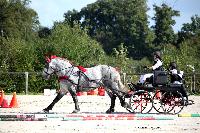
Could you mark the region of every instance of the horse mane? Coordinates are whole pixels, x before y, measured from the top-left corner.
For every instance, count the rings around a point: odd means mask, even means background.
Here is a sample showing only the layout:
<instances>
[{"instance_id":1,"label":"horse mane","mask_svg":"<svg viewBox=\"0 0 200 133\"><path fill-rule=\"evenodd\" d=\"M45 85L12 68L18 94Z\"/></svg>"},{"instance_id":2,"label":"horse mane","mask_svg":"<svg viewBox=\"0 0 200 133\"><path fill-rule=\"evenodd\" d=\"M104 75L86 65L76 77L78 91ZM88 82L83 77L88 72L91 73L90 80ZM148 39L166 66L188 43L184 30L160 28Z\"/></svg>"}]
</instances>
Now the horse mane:
<instances>
[{"instance_id":1,"label":"horse mane","mask_svg":"<svg viewBox=\"0 0 200 133\"><path fill-rule=\"evenodd\" d=\"M74 63L70 60L66 59L68 58L59 57L55 57L58 59L63 60L70 63L70 64L74 65Z\"/></svg>"}]
</instances>

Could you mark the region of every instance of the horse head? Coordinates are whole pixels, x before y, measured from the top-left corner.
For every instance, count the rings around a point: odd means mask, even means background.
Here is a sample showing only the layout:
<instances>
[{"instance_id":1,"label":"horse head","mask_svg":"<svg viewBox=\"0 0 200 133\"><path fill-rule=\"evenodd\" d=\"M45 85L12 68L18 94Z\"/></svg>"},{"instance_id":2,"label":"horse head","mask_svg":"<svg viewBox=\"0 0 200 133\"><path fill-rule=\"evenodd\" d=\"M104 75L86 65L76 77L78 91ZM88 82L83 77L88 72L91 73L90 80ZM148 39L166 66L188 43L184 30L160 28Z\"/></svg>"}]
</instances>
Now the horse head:
<instances>
[{"instance_id":1,"label":"horse head","mask_svg":"<svg viewBox=\"0 0 200 133\"><path fill-rule=\"evenodd\" d=\"M74 68L74 66L66 59L58 57L54 55L53 56L47 57L46 58L46 63L45 67L43 71L43 76L45 79L49 79L51 76L51 75L55 74L59 77L66 76L70 76L70 75L72 72Z\"/></svg>"},{"instance_id":2,"label":"horse head","mask_svg":"<svg viewBox=\"0 0 200 133\"><path fill-rule=\"evenodd\" d=\"M54 56L47 57L46 55L45 59L46 61L45 66L42 73L42 76L47 80L52 76L50 75L54 74L55 70L56 70L55 65L53 62L54 59L58 57Z\"/></svg>"}]
</instances>

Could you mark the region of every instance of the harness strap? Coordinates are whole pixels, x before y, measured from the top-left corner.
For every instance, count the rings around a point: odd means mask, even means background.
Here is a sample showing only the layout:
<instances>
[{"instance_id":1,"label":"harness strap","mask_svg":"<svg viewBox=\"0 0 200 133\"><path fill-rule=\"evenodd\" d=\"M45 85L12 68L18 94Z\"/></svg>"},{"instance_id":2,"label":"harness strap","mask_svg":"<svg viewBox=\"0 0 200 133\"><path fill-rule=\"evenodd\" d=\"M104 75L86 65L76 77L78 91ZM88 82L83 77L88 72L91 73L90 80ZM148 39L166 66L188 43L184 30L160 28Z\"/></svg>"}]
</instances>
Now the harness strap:
<instances>
[{"instance_id":1,"label":"harness strap","mask_svg":"<svg viewBox=\"0 0 200 133\"><path fill-rule=\"evenodd\" d=\"M67 76L60 76L58 80L60 81L63 80L69 79L69 77Z\"/></svg>"},{"instance_id":2,"label":"harness strap","mask_svg":"<svg viewBox=\"0 0 200 133\"><path fill-rule=\"evenodd\" d=\"M82 66L77 66L77 67L80 71L85 72L88 70Z\"/></svg>"},{"instance_id":3,"label":"harness strap","mask_svg":"<svg viewBox=\"0 0 200 133\"><path fill-rule=\"evenodd\" d=\"M85 78L86 82L92 82L97 84L101 84L101 82L103 78L98 81L89 79L85 74L85 72L88 70L86 69L85 68L81 66L77 66L77 68L80 70L76 73L78 73L78 83L74 83L71 79L70 81L70 76L65 76L67 75L61 76L58 78L58 81L67 80L72 83L72 84L77 85L77 91L80 91L80 86L81 88L80 81L81 77L83 76Z\"/></svg>"}]
</instances>

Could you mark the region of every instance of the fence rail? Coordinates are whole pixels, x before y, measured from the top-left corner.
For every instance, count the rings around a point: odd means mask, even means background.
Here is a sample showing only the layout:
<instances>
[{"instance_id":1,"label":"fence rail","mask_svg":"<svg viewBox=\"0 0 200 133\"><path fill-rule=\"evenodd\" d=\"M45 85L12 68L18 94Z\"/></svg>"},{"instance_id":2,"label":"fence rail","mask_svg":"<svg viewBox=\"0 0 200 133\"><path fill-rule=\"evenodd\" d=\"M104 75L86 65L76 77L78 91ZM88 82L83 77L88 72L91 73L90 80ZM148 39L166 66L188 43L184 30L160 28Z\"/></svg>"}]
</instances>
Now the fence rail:
<instances>
[{"instance_id":1,"label":"fence rail","mask_svg":"<svg viewBox=\"0 0 200 133\"><path fill-rule=\"evenodd\" d=\"M18 92L27 94L32 93L42 93L44 89L55 89L59 88L59 83L58 85L57 77L54 77L47 81L43 79L42 74L41 72L0 72L0 90L2 89L7 92L9 93L10 92L16 91ZM187 88L188 91L192 93L200 93L200 73L185 73L185 81ZM137 83L137 80L138 82L140 75L143 73L121 73L121 76L124 84L128 83L129 82Z\"/></svg>"}]
</instances>

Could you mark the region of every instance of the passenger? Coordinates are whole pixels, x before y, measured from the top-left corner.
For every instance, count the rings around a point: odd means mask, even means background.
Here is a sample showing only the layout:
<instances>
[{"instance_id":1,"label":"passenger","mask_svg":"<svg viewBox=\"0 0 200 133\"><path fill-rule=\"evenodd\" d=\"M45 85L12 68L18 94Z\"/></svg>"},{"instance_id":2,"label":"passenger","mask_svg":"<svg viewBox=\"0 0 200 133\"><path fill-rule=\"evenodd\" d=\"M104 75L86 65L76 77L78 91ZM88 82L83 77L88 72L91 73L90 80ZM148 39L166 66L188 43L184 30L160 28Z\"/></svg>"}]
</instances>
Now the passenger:
<instances>
[{"instance_id":1,"label":"passenger","mask_svg":"<svg viewBox=\"0 0 200 133\"><path fill-rule=\"evenodd\" d=\"M183 84L183 71L178 70L177 64L175 62L171 62L169 66L170 75L171 83L176 84Z\"/></svg>"},{"instance_id":2,"label":"passenger","mask_svg":"<svg viewBox=\"0 0 200 133\"><path fill-rule=\"evenodd\" d=\"M171 62L169 66L170 75L170 79L172 84L180 84L181 86L181 92L182 96L186 98L186 102L188 102L188 98L187 93L185 87L183 83L183 76L184 72L179 70L177 64L175 62Z\"/></svg>"}]
</instances>

